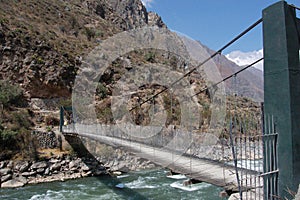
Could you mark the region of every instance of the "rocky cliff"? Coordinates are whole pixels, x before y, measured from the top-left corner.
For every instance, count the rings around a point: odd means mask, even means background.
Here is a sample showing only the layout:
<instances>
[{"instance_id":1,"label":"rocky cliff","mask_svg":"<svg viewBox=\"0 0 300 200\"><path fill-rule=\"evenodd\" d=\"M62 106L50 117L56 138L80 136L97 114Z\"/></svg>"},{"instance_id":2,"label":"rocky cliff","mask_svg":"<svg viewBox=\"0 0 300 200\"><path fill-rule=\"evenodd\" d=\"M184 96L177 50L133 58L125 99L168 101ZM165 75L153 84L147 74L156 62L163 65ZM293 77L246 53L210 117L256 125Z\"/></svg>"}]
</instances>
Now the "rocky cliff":
<instances>
[{"instance_id":1,"label":"rocky cliff","mask_svg":"<svg viewBox=\"0 0 300 200\"><path fill-rule=\"evenodd\" d=\"M148 13L145 8L139 0L113 0L109 1L105 0L75 0L71 1L55 0L45 0L37 1L33 0L23 1L13 1L5 0L0 2L0 78L17 83L24 88L28 97L46 98L63 97L70 97L71 90L76 73L81 63L81 58L102 40L119 32L148 25L153 26L165 27L165 25L157 14L153 13Z\"/></svg>"},{"instance_id":2,"label":"rocky cliff","mask_svg":"<svg viewBox=\"0 0 300 200\"><path fill-rule=\"evenodd\" d=\"M121 31L148 26L166 27L162 20L156 13L148 12L139 0L75 0L71 1L57 0L45 0L37 1L33 0L23 1L13 1L5 0L0 2L0 78L17 83L24 88L28 97L46 98L65 97L70 97L74 79L83 57L103 40ZM262 100L263 95L262 86L262 79L259 72L251 69L239 75L238 81L241 86L240 94L248 97L252 97L257 100ZM240 68L229 61L223 56L214 59L220 69L220 71L224 77L238 70ZM228 84L229 89L233 87Z\"/></svg>"}]
</instances>

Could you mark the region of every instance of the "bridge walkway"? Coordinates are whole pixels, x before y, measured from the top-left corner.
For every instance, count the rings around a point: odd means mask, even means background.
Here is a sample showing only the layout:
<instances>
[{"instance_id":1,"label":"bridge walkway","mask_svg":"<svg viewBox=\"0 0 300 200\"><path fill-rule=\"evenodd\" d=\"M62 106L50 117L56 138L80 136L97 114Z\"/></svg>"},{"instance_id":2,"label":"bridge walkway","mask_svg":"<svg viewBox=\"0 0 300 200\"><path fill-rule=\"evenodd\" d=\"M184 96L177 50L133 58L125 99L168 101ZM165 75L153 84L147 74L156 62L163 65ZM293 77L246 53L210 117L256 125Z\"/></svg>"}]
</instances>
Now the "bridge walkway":
<instances>
[{"instance_id":1,"label":"bridge walkway","mask_svg":"<svg viewBox=\"0 0 300 200\"><path fill-rule=\"evenodd\" d=\"M87 131L85 132L83 131L78 134L75 132L73 128L63 127L63 134L74 134L78 136L87 138L98 141L105 144L113 146L122 147L134 153L138 156L142 158L146 159L156 164L167 168L177 173L183 174L190 178L194 179L215 185L223 188L228 191L238 192L238 186L234 166L228 165L224 165L224 163L213 161L207 159L203 159L196 157L191 157L189 154L181 155L171 150L160 148L155 148L149 145L144 144L124 139L92 133ZM248 188L243 188L244 191L252 189L259 185L262 185L262 183L257 183L262 179L259 179L250 181L253 183L247 185ZM257 175L258 172L253 171L244 169L239 169L250 175Z\"/></svg>"}]
</instances>

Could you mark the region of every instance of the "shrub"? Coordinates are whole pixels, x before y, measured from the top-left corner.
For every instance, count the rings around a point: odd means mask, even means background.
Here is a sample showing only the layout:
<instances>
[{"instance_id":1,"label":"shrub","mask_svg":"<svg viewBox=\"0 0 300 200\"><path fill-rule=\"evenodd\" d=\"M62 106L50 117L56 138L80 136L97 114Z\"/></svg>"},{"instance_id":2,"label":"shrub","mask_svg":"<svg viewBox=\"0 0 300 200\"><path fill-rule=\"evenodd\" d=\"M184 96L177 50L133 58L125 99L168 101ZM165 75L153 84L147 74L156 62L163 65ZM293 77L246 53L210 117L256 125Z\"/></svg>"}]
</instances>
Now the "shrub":
<instances>
[{"instance_id":1,"label":"shrub","mask_svg":"<svg viewBox=\"0 0 300 200\"><path fill-rule=\"evenodd\" d=\"M21 129L29 129L31 127L32 123L30 120L30 116L28 112L23 110L22 111L14 112L11 113L11 117L13 126L11 129L14 131L17 131Z\"/></svg>"},{"instance_id":2,"label":"shrub","mask_svg":"<svg viewBox=\"0 0 300 200\"><path fill-rule=\"evenodd\" d=\"M12 147L13 149L16 148L16 144L17 132L11 130L3 129L5 130L0 130L0 147L5 149L7 148L11 149Z\"/></svg>"},{"instance_id":3,"label":"shrub","mask_svg":"<svg viewBox=\"0 0 300 200\"><path fill-rule=\"evenodd\" d=\"M2 106L7 106L13 104L17 105L19 104L21 99L22 99L22 91L20 87L19 86L10 84L6 81L2 81L4 80L0 81L0 104L4 105Z\"/></svg>"},{"instance_id":4,"label":"shrub","mask_svg":"<svg viewBox=\"0 0 300 200\"><path fill-rule=\"evenodd\" d=\"M70 20L70 22L72 29L78 29L80 25L79 24L77 18L75 16L71 16L69 22Z\"/></svg>"},{"instance_id":5,"label":"shrub","mask_svg":"<svg viewBox=\"0 0 300 200\"><path fill-rule=\"evenodd\" d=\"M90 28L86 27L85 29L85 33L87 37L88 40L91 41L91 39L95 37L96 35L96 34L95 30L94 30Z\"/></svg>"},{"instance_id":6,"label":"shrub","mask_svg":"<svg viewBox=\"0 0 300 200\"><path fill-rule=\"evenodd\" d=\"M98 83L97 86L96 90L96 94L102 99L107 97L108 90L107 89L102 83Z\"/></svg>"},{"instance_id":7,"label":"shrub","mask_svg":"<svg viewBox=\"0 0 300 200\"><path fill-rule=\"evenodd\" d=\"M151 52L146 53L146 55L144 57L145 60L152 63L155 62L155 53L150 51Z\"/></svg>"}]
</instances>

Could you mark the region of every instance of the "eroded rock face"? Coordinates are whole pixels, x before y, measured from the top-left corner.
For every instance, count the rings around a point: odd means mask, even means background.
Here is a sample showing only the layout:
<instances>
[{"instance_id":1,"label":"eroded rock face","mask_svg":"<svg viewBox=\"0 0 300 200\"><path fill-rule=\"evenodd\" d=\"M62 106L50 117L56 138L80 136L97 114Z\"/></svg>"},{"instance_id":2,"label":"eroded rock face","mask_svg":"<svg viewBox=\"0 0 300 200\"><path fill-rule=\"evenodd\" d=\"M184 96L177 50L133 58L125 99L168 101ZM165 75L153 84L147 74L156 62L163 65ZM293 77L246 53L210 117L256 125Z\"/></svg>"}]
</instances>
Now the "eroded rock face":
<instances>
[{"instance_id":1,"label":"eroded rock face","mask_svg":"<svg viewBox=\"0 0 300 200\"><path fill-rule=\"evenodd\" d=\"M158 14L153 12L149 12L148 15L148 25L152 26L165 27L166 27L165 23L163 22L161 18Z\"/></svg>"},{"instance_id":2,"label":"eroded rock face","mask_svg":"<svg viewBox=\"0 0 300 200\"><path fill-rule=\"evenodd\" d=\"M38 4L33 0L29 0L25 2L0 2L0 18L2 19L0 25L0 78L9 80L22 86L25 90L28 97L33 98L45 98L70 97L77 71L80 68L82 57L97 45L97 41L104 39L122 31L143 27L148 25L153 26L166 27L159 16L153 13L148 13L140 0L95 0L73 1L65 1L55 0L50 2L43 0ZM33 18L29 15L18 12L16 10L32 11L32 15L37 17ZM47 8L42 5L47 3Z\"/></svg>"},{"instance_id":3,"label":"eroded rock face","mask_svg":"<svg viewBox=\"0 0 300 200\"><path fill-rule=\"evenodd\" d=\"M131 29L140 28L148 25L151 26L166 27L161 18L155 13L151 12L147 12L145 7L140 0L101 0L99 1L85 1L84 4L94 11L98 15L102 18L111 22L118 26L122 30L127 30Z\"/></svg>"}]
</instances>

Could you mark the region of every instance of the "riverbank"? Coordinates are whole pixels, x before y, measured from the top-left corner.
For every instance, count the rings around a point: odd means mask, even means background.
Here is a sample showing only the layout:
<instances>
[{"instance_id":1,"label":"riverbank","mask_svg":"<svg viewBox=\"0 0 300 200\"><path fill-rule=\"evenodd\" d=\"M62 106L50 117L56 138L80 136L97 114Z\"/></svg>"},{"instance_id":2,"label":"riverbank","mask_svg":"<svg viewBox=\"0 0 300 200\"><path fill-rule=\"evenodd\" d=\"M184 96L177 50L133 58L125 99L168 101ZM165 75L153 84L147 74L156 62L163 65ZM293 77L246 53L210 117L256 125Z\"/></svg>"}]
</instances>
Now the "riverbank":
<instances>
[{"instance_id":1,"label":"riverbank","mask_svg":"<svg viewBox=\"0 0 300 200\"><path fill-rule=\"evenodd\" d=\"M100 163L94 162L90 160L82 158L72 157L68 155L64 156L53 157L42 161L4 161L0 162L1 186L3 188L10 188L21 187L27 184L45 183L46 182L61 181L89 176L106 174L107 172L105 166Z\"/></svg>"},{"instance_id":2,"label":"riverbank","mask_svg":"<svg viewBox=\"0 0 300 200\"><path fill-rule=\"evenodd\" d=\"M0 168L1 188L9 188L22 187L28 184L47 183L47 182L62 181L92 176L98 176L110 174L112 175L117 174L126 173L130 171L137 171L143 169L149 169L157 167L153 163L134 156L121 150L116 149L114 154L121 155L115 159L107 159L103 157L85 158L81 158L69 155L62 155L45 158L41 161L15 161L9 160L0 162Z\"/></svg>"}]
</instances>

